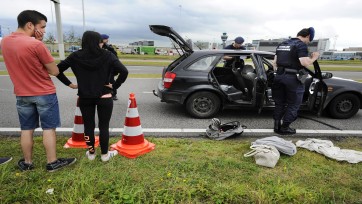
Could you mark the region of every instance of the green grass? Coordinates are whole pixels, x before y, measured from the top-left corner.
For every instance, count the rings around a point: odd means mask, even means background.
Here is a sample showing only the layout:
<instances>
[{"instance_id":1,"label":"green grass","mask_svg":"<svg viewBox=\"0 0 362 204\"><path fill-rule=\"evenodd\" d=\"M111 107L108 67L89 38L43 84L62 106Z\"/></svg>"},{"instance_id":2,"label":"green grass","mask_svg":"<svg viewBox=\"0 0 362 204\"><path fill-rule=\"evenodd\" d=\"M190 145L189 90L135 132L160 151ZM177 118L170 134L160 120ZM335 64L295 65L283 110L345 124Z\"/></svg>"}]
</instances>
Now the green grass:
<instances>
[{"instance_id":1,"label":"green grass","mask_svg":"<svg viewBox=\"0 0 362 204\"><path fill-rule=\"evenodd\" d=\"M177 56L173 56L151 55L137 55L123 54L119 54L119 57L122 63L126 66L159 66L163 67L168 66L171 62L177 58ZM362 61L358 60L352 61L354 60L346 61L328 61L322 60L318 62L321 66L322 71L351 71L362 72ZM59 57L58 53L53 53L54 58L55 57ZM327 65L341 65L337 67L330 67ZM4 57L0 56L0 62L3 62L3 58ZM55 62L58 63L61 61L57 59L56 58ZM66 56L70 54L66 53ZM353 65L353 67L349 66ZM251 63L250 59L249 60ZM130 61L127 60L132 60ZM156 60L161 60L159 61Z\"/></svg>"},{"instance_id":2,"label":"green grass","mask_svg":"<svg viewBox=\"0 0 362 204\"><path fill-rule=\"evenodd\" d=\"M322 65L325 64L333 65L337 64L350 65L361 65L362 67L362 60L341 60L337 61L327 60L319 60L318 63Z\"/></svg>"},{"instance_id":3,"label":"green grass","mask_svg":"<svg viewBox=\"0 0 362 204\"><path fill-rule=\"evenodd\" d=\"M321 66L321 70L324 71L345 71L358 72L362 72L362 66L360 67L350 68L352 67L342 67L344 66L336 67L325 67Z\"/></svg>"},{"instance_id":4,"label":"green grass","mask_svg":"<svg viewBox=\"0 0 362 204\"><path fill-rule=\"evenodd\" d=\"M20 172L15 165L21 154L19 142L19 138L2 137L0 141L0 155L10 155L14 157L14 161L6 165L0 166L0 203L362 203L362 163L356 164L350 164L329 159L317 153L298 148L298 153L292 157L282 155L276 167L272 169L256 165L253 158L244 158L243 154L249 151L250 142L255 139L247 139L219 141L212 141L204 139L146 138L157 146L155 150L135 159L129 159L119 155L108 163L102 163L98 156L95 161L89 161L84 157L85 149L66 149L62 147L68 138L62 137L58 138L57 152L59 157L77 157L78 161L74 166L52 173L46 173L45 168L45 157L41 137L35 137L34 160L35 170L28 172ZM334 142L335 146L361 151L362 139L350 138L339 142ZM114 144L122 138L111 138L110 144ZM54 188L54 195L46 194L46 190Z\"/></svg>"}]
</instances>

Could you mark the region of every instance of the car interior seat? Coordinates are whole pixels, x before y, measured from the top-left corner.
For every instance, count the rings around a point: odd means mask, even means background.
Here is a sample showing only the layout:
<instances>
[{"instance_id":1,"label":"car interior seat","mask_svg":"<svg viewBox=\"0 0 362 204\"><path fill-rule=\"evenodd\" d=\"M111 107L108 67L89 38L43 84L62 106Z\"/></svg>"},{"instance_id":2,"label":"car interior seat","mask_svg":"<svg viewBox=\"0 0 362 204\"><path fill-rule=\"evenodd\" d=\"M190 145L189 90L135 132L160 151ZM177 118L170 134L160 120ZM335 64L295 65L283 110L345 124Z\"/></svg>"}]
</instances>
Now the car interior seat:
<instances>
[{"instance_id":1,"label":"car interior seat","mask_svg":"<svg viewBox=\"0 0 362 204\"><path fill-rule=\"evenodd\" d=\"M237 80L239 89L243 92L244 95L247 95L248 90L246 84L245 80L242 76L242 70L244 67L244 61L239 59L240 60L235 60L232 64L232 72Z\"/></svg>"},{"instance_id":2,"label":"car interior seat","mask_svg":"<svg viewBox=\"0 0 362 204\"><path fill-rule=\"evenodd\" d=\"M249 98L251 96L254 84L254 81L256 77L256 74L254 69L252 65L246 64L241 71L241 75L245 82L246 87L249 91L248 90L248 94Z\"/></svg>"}]
</instances>

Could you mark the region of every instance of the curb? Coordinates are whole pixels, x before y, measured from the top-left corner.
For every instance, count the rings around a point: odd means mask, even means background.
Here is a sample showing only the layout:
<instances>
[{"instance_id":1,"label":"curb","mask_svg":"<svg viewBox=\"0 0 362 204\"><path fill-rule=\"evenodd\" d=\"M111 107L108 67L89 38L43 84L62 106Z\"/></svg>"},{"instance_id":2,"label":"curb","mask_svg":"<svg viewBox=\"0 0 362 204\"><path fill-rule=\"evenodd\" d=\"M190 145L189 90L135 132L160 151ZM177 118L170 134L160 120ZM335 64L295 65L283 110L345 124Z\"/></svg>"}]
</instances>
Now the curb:
<instances>
[{"instance_id":1,"label":"curb","mask_svg":"<svg viewBox=\"0 0 362 204\"><path fill-rule=\"evenodd\" d=\"M168 128L142 128L143 132L145 136L166 137L199 137L205 135L205 129L197 129L175 128L176 129ZM334 137L338 136L345 137L362 137L362 130L321 130L301 129L297 129L297 133L294 135L288 135L286 136L307 137ZM277 135L273 131L273 129L244 129L243 136L254 137L259 137ZM20 136L20 128L0 128L0 135L15 136ZM69 136L73 133L73 128L57 128L56 132L58 136ZM110 136L121 136L124 129L122 128L109 128ZM36 134L41 134L42 130L40 127L34 130ZM98 128L96 128L95 132L99 132Z\"/></svg>"}]
</instances>

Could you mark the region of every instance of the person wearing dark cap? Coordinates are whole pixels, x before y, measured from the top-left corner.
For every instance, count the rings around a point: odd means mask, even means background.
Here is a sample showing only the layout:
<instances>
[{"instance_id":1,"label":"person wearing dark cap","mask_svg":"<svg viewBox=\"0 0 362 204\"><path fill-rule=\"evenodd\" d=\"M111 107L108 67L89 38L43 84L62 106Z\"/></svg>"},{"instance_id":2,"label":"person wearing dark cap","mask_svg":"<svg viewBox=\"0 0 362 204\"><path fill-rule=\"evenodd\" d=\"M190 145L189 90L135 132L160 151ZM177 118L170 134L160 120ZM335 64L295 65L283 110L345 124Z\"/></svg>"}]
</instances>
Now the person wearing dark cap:
<instances>
[{"instance_id":1,"label":"person wearing dark cap","mask_svg":"<svg viewBox=\"0 0 362 204\"><path fill-rule=\"evenodd\" d=\"M109 40L109 35L105 34L101 34L101 37L103 41L103 45L102 48L107 50L114 54L118 59L118 57L116 50L113 47L112 45L108 44ZM118 100L117 93L117 89L114 89L112 95L113 100ZM114 77L118 75L120 73L114 72L113 75L113 77L111 77L110 83L113 84L115 83Z\"/></svg>"},{"instance_id":2,"label":"person wearing dark cap","mask_svg":"<svg viewBox=\"0 0 362 204\"><path fill-rule=\"evenodd\" d=\"M224 49L238 49L245 50L245 47L241 45L244 43L244 38L243 38L239 36L240 37L236 37L234 41L235 42L225 47Z\"/></svg>"},{"instance_id":3,"label":"person wearing dark cap","mask_svg":"<svg viewBox=\"0 0 362 204\"><path fill-rule=\"evenodd\" d=\"M314 39L315 31L313 27L305 28L298 32L297 37L286 40L277 46L274 61L274 65L276 68L276 73L272 87L272 96L275 102L275 107L273 116L274 122L274 132L282 135L295 134L296 130L290 127L290 124L297 119L297 113L302 102L305 89L304 82L305 78L309 73L304 69L313 64L313 62L317 60L319 56L319 52L313 52L309 58L308 53L308 49L307 45Z\"/></svg>"},{"instance_id":4,"label":"person wearing dark cap","mask_svg":"<svg viewBox=\"0 0 362 204\"><path fill-rule=\"evenodd\" d=\"M105 34L101 34L101 35L103 42L103 47L101 48L108 50L112 53L117 57L118 57L117 53L111 44L108 44L109 40L109 35Z\"/></svg>"},{"instance_id":5,"label":"person wearing dark cap","mask_svg":"<svg viewBox=\"0 0 362 204\"><path fill-rule=\"evenodd\" d=\"M244 38L243 38L239 36L240 37L236 37L233 43L225 47L224 49L239 50L245 50L247 49L243 46L242 45L244 42ZM234 57L230 56L224 56L225 63L224 67L231 67L233 62L234 62Z\"/></svg>"}]
</instances>

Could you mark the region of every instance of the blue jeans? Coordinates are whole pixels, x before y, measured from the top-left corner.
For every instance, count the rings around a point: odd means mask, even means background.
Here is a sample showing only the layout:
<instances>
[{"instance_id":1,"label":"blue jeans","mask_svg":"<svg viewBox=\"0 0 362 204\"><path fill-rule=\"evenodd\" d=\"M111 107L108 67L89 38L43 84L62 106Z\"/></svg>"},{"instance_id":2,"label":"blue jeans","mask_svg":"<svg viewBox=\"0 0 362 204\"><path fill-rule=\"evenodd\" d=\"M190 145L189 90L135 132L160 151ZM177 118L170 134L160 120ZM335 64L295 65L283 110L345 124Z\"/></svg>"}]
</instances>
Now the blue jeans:
<instances>
[{"instance_id":1,"label":"blue jeans","mask_svg":"<svg viewBox=\"0 0 362 204\"><path fill-rule=\"evenodd\" d=\"M16 104L20 123L21 130L31 130L35 129L39 127L39 118L40 120L41 126L43 130L50 129L54 129L61 126L60 120L59 107L57 96L56 94L48 94L50 95L34 96L16 96L16 100L17 100Z\"/></svg>"}]
</instances>

